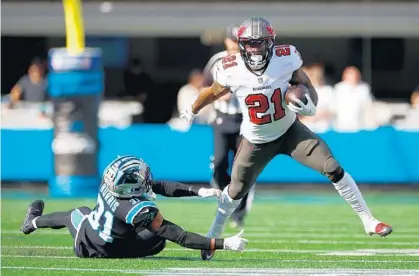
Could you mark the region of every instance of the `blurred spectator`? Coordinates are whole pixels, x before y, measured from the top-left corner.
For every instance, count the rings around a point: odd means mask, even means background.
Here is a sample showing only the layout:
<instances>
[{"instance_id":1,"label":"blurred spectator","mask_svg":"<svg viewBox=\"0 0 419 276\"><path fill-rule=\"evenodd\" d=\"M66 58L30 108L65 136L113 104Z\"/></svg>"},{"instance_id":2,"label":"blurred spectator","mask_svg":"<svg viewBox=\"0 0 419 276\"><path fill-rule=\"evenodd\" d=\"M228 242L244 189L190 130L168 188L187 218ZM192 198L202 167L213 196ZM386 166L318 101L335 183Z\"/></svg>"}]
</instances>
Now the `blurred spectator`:
<instances>
[{"instance_id":1,"label":"blurred spectator","mask_svg":"<svg viewBox=\"0 0 419 276\"><path fill-rule=\"evenodd\" d=\"M333 117L333 113L334 95L332 86L325 84L324 67L320 64L315 64L309 67L303 67L303 69L306 73L310 79L318 94L317 112L315 116L303 117L301 119L308 127L314 131L318 132L322 132L328 130L331 125Z\"/></svg>"},{"instance_id":2,"label":"blurred spectator","mask_svg":"<svg viewBox=\"0 0 419 276\"><path fill-rule=\"evenodd\" d=\"M208 86L212 85L213 81L213 73L214 65L220 60L225 57L239 52L239 47L237 41L237 33L239 26L235 25L232 25L227 28L226 35L224 39L224 45L226 50L213 55L207 63L203 71L205 79L204 80L204 86Z\"/></svg>"},{"instance_id":3,"label":"blurred spectator","mask_svg":"<svg viewBox=\"0 0 419 276\"><path fill-rule=\"evenodd\" d=\"M419 85L418 85L413 93L412 92L411 99L411 105L413 109L419 109Z\"/></svg>"},{"instance_id":4,"label":"blurred spectator","mask_svg":"<svg viewBox=\"0 0 419 276\"><path fill-rule=\"evenodd\" d=\"M193 69L189 75L187 84L181 87L178 93L177 100L177 106L179 114L183 110L193 103L196 98L199 94L201 89L203 86L204 77L202 72L197 69ZM207 124L211 123L214 118L214 112L212 106L207 106L199 112L195 118L195 122L201 124Z\"/></svg>"},{"instance_id":5,"label":"blurred spectator","mask_svg":"<svg viewBox=\"0 0 419 276\"><path fill-rule=\"evenodd\" d=\"M10 101L9 106L10 108L14 107L16 103L20 101L31 102L44 102L47 97L47 81L45 78L45 67L43 61L35 57L32 61L28 69L28 73L20 78L18 82L14 85L10 92Z\"/></svg>"},{"instance_id":6,"label":"blurred spectator","mask_svg":"<svg viewBox=\"0 0 419 276\"><path fill-rule=\"evenodd\" d=\"M398 127L405 129L413 129L418 130L419 128L419 85L418 85L413 93L412 92L411 99L411 108L408 113L405 119L399 124L398 123Z\"/></svg>"},{"instance_id":7,"label":"blurred spectator","mask_svg":"<svg viewBox=\"0 0 419 276\"><path fill-rule=\"evenodd\" d=\"M335 86L335 101L333 105L336 118L335 127L338 131L357 131L363 129L376 127L374 119L372 107L373 99L371 94L369 85L363 82L362 83L360 71L355 66L346 67L342 75L342 81Z\"/></svg>"},{"instance_id":8,"label":"blurred spectator","mask_svg":"<svg viewBox=\"0 0 419 276\"><path fill-rule=\"evenodd\" d=\"M153 80L148 73L144 70L143 64L141 60L137 58L131 59L128 68L124 72L125 96L136 97L143 105L147 98L154 89L155 85Z\"/></svg>"}]
</instances>

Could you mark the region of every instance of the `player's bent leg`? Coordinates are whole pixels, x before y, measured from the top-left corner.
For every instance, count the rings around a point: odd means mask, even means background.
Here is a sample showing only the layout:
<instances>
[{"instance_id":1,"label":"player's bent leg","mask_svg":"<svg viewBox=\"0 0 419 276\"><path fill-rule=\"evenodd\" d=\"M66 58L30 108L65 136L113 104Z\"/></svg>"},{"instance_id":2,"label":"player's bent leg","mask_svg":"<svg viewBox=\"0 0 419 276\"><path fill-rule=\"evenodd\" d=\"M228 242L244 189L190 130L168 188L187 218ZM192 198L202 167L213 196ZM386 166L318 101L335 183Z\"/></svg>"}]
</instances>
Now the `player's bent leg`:
<instances>
[{"instance_id":1,"label":"player's bent leg","mask_svg":"<svg viewBox=\"0 0 419 276\"><path fill-rule=\"evenodd\" d=\"M274 143L270 143L257 145L251 143L244 138L243 138L234 160L231 179L231 183L224 189L219 200L216 216L206 236L220 238L224 230L225 224L233 212L238 206L240 204L240 200L246 195L260 173L271 159L275 156L276 152ZM207 260L212 258L214 251L202 250L201 255L202 259Z\"/></svg>"},{"instance_id":2,"label":"player's bent leg","mask_svg":"<svg viewBox=\"0 0 419 276\"><path fill-rule=\"evenodd\" d=\"M250 211L252 203L254 196L255 189L255 185L253 185L249 192L244 196L239 205L236 209L231 216L231 227L236 228L243 228L244 226L244 220L246 216ZM234 145L234 154L235 156L237 152L241 142L242 137L237 133L234 138L235 138Z\"/></svg>"},{"instance_id":3,"label":"player's bent leg","mask_svg":"<svg viewBox=\"0 0 419 276\"><path fill-rule=\"evenodd\" d=\"M75 240L77 238L77 234L80 228L82 223L87 217L91 212L90 208L84 206L84 207L77 208L71 211L69 218L68 228L70 233Z\"/></svg>"},{"instance_id":4,"label":"player's bent leg","mask_svg":"<svg viewBox=\"0 0 419 276\"><path fill-rule=\"evenodd\" d=\"M350 174L346 172L340 167L335 171L330 176L337 175L339 180L335 181L331 180L339 194L350 204L354 211L358 214L362 221L365 229L366 233L372 235L377 234L383 237L391 234L393 230L391 226L381 222L374 217L371 213L363 197L361 192L358 187L355 181Z\"/></svg>"},{"instance_id":5,"label":"player's bent leg","mask_svg":"<svg viewBox=\"0 0 419 276\"><path fill-rule=\"evenodd\" d=\"M285 153L289 155L301 163L317 171L326 176L331 180L339 194L347 201L363 222L366 232L370 234L374 233L385 236L392 232L392 227L382 223L373 217L356 183L349 173L345 172L341 167L337 160L335 159L326 143L318 136L297 120L285 135L286 147Z\"/></svg>"}]
</instances>

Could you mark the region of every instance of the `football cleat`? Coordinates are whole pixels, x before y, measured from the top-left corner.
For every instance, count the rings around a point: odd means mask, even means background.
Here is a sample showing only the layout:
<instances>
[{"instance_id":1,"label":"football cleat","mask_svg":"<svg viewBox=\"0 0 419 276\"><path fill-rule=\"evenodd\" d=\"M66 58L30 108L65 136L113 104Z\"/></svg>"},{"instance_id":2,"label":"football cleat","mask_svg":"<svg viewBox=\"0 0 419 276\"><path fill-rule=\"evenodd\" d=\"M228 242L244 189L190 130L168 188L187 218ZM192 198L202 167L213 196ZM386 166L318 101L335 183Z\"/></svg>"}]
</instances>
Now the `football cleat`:
<instances>
[{"instance_id":1,"label":"football cleat","mask_svg":"<svg viewBox=\"0 0 419 276\"><path fill-rule=\"evenodd\" d=\"M201 256L202 260L211 260L211 259L214 255L215 254L215 250L201 250Z\"/></svg>"},{"instance_id":2,"label":"football cleat","mask_svg":"<svg viewBox=\"0 0 419 276\"><path fill-rule=\"evenodd\" d=\"M392 233L393 230L391 226L380 222L375 227L375 232L369 232L370 237L371 236L375 234L380 235L382 237L388 236L388 235Z\"/></svg>"},{"instance_id":3,"label":"football cleat","mask_svg":"<svg viewBox=\"0 0 419 276\"><path fill-rule=\"evenodd\" d=\"M30 234L31 233L36 230L32 222L33 220L34 219L42 215L44 208L44 202L41 200L36 200L28 206L25 218L20 230L26 235Z\"/></svg>"}]
</instances>

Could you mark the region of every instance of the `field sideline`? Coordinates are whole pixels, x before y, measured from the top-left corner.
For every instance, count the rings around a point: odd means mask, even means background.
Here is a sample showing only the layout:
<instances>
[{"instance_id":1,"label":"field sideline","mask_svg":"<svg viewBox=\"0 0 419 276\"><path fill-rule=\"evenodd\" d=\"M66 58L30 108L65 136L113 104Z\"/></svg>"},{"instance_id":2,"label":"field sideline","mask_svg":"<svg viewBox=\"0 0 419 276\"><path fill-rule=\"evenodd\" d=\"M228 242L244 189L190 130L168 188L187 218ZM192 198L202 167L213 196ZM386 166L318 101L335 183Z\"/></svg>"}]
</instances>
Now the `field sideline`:
<instances>
[{"instance_id":1,"label":"field sideline","mask_svg":"<svg viewBox=\"0 0 419 276\"><path fill-rule=\"evenodd\" d=\"M142 259L120 260L98 260L78 259L73 255L71 236L64 230L40 230L28 236L19 233L19 227L24 216L26 207L33 199L25 198L16 199L2 198L1 275L119 275L123 274L146 275L321 275L419 275L419 226L418 211L419 195L412 193L377 194L368 192L366 197L375 215L386 222L392 224L395 230L388 238L370 237L364 234L361 223L351 209L336 193L323 193L312 195L304 195L300 193L282 194L258 195L245 230L245 235L250 241L247 251L240 253L218 251L212 261L204 262L200 260L198 251L184 249L172 243L158 257ZM216 206L215 200L175 199L165 199L157 202L164 216L189 230L204 234L212 221ZM46 200L46 212L65 210L84 205L94 207L94 200ZM231 235L237 233L228 227L226 235Z\"/></svg>"}]
</instances>

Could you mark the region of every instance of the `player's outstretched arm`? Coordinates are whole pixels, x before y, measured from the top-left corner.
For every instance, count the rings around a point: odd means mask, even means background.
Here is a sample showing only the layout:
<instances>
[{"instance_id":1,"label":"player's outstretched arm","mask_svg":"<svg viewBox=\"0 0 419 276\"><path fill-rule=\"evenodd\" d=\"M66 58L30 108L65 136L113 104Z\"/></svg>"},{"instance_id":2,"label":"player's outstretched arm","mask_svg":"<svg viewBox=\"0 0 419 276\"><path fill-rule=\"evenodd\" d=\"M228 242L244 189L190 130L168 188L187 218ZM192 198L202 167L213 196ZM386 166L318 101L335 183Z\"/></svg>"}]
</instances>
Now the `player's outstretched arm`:
<instances>
[{"instance_id":1,"label":"player's outstretched arm","mask_svg":"<svg viewBox=\"0 0 419 276\"><path fill-rule=\"evenodd\" d=\"M217 82L215 82L209 87L203 88L195 101L192 106L192 113L197 114L201 109L227 94L230 93L230 89L226 87L223 86Z\"/></svg>"},{"instance_id":2,"label":"player's outstretched arm","mask_svg":"<svg viewBox=\"0 0 419 276\"><path fill-rule=\"evenodd\" d=\"M305 85L308 89L310 93L310 97L313 102L315 106L317 106L318 100L318 95L315 89L306 73L303 71L304 70L300 68L295 71L294 72L290 81L288 82L292 85L301 84Z\"/></svg>"},{"instance_id":3,"label":"player's outstretched arm","mask_svg":"<svg viewBox=\"0 0 419 276\"><path fill-rule=\"evenodd\" d=\"M217 189L209 188L198 187L181 183L176 182L162 181L154 181L152 185L152 189L154 193L162 195L168 197L188 197L192 196L207 197L217 197L217 198L221 195L221 191Z\"/></svg>"},{"instance_id":4,"label":"player's outstretched arm","mask_svg":"<svg viewBox=\"0 0 419 276\"><path fill-rule=\"evenodd\" d=\"M191 125L194 118L197 113L206 106L213 103L215 101L230 92L230 89L222 85L215 81L210 87L203 88L194 103L190 107L186 109L181 112L180 117L187 120Z\"/></svg>"},{"instance_id":5,"label":"player's outstretched arm","mask_svg":"<svg viewBox=\"0 0 419 276\"><path fill-rule=\"evenodd\" d=\"M222 249L226 250L243 251L248 242L246 239L241 238L241 234L226 239L208 238L195 233L186 231L177 225L164 219L157 208L144 208L134 219L133 223L135 227L141 228L145 227L157 235L161 237L176 243L184 247L193 249L210 250Z\"/></svg>"}]
</instances>

